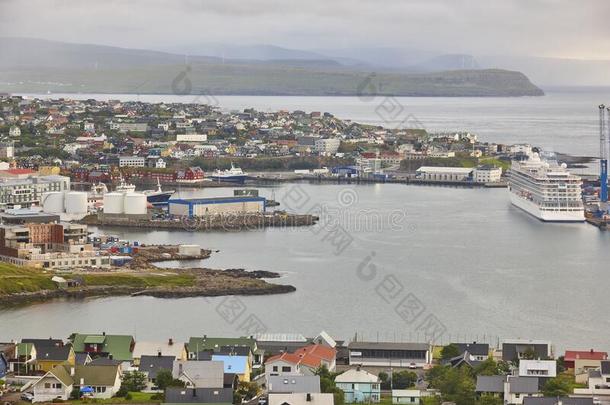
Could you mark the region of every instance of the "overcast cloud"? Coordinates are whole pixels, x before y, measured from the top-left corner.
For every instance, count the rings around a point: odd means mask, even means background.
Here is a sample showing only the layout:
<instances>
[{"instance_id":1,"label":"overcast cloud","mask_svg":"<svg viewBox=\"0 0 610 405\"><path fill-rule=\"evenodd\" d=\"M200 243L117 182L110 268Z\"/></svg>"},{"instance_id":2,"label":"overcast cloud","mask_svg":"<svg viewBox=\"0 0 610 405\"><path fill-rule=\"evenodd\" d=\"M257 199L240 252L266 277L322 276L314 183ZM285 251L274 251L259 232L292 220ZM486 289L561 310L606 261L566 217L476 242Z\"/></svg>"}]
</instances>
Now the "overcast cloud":
<instances>
[{"instance_id":1,"label":"overcast cloud","mask_svg":"<svg viewBox=\"0 0 610 405\"><path fill-rule=\"evenodd\" d=\"M268 44L301 49L360 47L405 47L455 53L484 54L509 54L579 58L610 59L610 0L309 0L198 0L90 0L0 0L0 36L20 36L140 48L167 48L201 43Z\"/></svg>"}]
</instances>

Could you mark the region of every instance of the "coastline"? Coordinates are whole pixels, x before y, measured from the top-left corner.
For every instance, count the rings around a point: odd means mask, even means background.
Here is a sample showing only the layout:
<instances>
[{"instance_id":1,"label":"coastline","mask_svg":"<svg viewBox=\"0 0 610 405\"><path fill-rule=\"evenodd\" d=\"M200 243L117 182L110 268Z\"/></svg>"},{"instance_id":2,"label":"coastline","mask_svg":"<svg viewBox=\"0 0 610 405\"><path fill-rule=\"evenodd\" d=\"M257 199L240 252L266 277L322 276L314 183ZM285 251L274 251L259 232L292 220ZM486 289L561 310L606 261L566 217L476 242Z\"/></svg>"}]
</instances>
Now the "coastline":
<instances>
[{"instance_id":1,"label":"coastline","mask_svg":"<svg viewBox=\"0 0 610 405\"><path fill-rule=\"evenodd\" d=\"M176 256L177 249L173 246L153 245L155 246L143 246L141 251L133 256L132 262L124 268L109 270L84 271L71 273L61 273L62 277L78 281L76 286L62 287L49 282L51 277L60 273L44 272L40 269L22 268L7 265L5 269L0 269L0 277L4 271L4 276L9 283L24 283L31 282L29 289L0 294L0 308L4 308L61 298L71 298L80 299L92 297L127 296L148 296L163 298L210 297L232 295L259 295L282 294L296 291L295 286L271 283L265 280L281 277L279 273L260 270L250 271L235 268L222 270L205 268L163 269L154 265L158 262L168 260L189 260L209 258L211 251L205 249L200 256Z\"/></svg>"}]
</instances>

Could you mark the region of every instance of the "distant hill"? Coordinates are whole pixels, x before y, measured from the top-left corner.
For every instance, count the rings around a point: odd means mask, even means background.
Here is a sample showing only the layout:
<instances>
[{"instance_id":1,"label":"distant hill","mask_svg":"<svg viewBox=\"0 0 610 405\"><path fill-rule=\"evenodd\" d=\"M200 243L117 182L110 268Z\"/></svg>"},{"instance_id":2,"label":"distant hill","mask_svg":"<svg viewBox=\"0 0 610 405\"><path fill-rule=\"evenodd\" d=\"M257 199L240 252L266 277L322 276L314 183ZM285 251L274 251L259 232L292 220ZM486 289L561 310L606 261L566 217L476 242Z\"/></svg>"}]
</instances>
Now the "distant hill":
<instances>
[{"instance_id":1,"label":"distant hill","mask_svg":"<svg viewBox=\"0 0 610 405\"><path fill-rule=\"evenodd\" d=\"M165 52L83 44L75 44L24 38L0 38L0 91L13 92L79 92L161 94L181 94L290 95L357 95L362 91L373 91L377 94L401 96L535 96L544 94L523 73L498 69L476 70L468 69L421 73L381 72L371 77L366 70L343 64L337 60L327 59L314 53L308 58L261 60L220 58L216 56L186 56ZM439 67L447 65L441 59Z\"/></svg>"}]
</instances>

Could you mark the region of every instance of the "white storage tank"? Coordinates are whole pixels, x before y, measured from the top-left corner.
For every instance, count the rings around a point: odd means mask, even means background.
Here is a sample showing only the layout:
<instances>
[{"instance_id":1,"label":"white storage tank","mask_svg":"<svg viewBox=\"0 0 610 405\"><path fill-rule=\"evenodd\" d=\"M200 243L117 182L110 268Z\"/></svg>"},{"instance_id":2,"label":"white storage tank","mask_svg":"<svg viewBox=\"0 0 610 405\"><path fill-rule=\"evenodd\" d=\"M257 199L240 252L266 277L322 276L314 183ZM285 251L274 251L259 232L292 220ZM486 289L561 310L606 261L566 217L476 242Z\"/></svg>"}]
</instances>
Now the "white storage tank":
<instances>
[{"instance_id":1,"label":"white storage tank","mask_svg":"<svg viewBox=\"0 0 610 405\"><path fill-rule=\"evenodd\" d=\"M65 194L65 212L69 214L83 214L87 213L87 193L81 192L72 191Z\"/></svg>"},{"instance_id":2,"label":"white storage tank","mask_svg":"<svg viewBox=\"0 0 610 405\"><path fill-rule=\"evenodd\" d=\"M41 204L43 208L43 212L48 213L64 213L64 192L55 191L53 192L42 193Z\"/></svg>"},{"instance_id":3,"label":"white storage tank","mask_svg":"<svg viewBox=\"0 0 610 405\"><path fill-rule=\"evenodd\" d=\"M126 193L124 196L124 213L130 215L145 215L147 212L147 198L145 194L139 193Z\"/></svg>"},{"instance_id":4,"label":"white storage tank","mask_svg":"<svg viewBox=\"0 0 610 405\"><path fill-rule=\"evenodd\" d=\"M124 211L124 193L118 192L110 192L103 195L104 211L105 214L122 214Z\"/></svg>"}]
</instances>

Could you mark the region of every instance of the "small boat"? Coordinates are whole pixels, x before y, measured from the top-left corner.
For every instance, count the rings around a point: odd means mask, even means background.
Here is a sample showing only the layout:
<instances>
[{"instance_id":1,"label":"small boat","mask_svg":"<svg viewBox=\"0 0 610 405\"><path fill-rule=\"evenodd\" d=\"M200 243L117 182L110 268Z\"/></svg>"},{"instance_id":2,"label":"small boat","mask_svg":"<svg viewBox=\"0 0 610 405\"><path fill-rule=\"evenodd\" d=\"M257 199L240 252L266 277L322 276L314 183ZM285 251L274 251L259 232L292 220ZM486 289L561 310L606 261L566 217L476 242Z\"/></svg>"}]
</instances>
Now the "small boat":
<instances>
[{"instance_id":1,"label":"small boat","mask_svg":"<svg viewBox=\"0 0 610 405\"><path fill-rule=\"evenodd\" d=\"M227 170L215 170L211 176L210 176L213 181L243 184L249 175L241 170L241 168L235 166L231 162L231 168Z\"/></svg>"},{"instance_id":2,"label":"small boat","mask_svg":"<svg viewBox=\"0 0 610 405\"><path fill-rule=\"evenodd\" d=\"M172 194L174 194L175 190L163 191L160 182L159 178L157 178L157 190L146 190L142 192L147 197L147 201L154 206L166 205Z\"/></svg>"}]
</instances>

